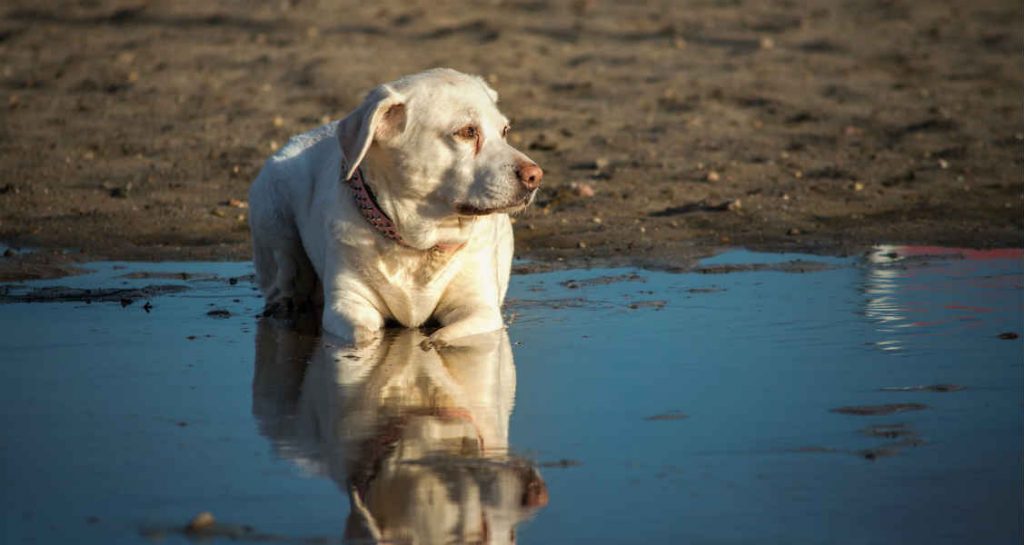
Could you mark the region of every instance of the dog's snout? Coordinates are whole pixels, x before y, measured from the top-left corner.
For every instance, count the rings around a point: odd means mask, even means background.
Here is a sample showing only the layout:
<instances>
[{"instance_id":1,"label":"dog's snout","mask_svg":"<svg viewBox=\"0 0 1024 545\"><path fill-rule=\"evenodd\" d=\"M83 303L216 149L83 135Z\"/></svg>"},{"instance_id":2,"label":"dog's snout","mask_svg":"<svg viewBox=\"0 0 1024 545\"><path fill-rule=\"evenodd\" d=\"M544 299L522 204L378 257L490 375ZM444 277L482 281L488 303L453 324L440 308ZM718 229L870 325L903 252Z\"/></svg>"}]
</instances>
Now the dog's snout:
<instances>
[{"instance_id":1,"label":"dog's snout","mask_svg":"<svg viewBox=\"0 0 1024 545\"><path fill-rule=\"evenodd\" d=\"M529 163L520 163L516 168L516 172L518 179L523 186L530 190L536 189L540 184L543 177L543 170L536 164L531 162Z\"/></svg>"}]
</instances>

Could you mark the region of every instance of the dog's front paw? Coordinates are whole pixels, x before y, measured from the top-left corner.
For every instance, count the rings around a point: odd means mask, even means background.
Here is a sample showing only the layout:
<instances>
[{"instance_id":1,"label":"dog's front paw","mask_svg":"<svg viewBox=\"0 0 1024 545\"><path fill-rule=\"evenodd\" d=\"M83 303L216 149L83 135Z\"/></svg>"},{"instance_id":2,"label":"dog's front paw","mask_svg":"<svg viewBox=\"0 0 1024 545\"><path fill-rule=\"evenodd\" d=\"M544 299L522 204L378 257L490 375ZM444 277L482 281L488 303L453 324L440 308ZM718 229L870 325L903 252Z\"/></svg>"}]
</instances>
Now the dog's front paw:
<instances>
[{"instance_id":1,"label":"dog's front paw","mask_svg":"<svg viewBox=\"0 0 1024 545\"><path fill-rule=\"evenodd\" d=\"M421 350L426 351L435 350L440 351L450 346L447 342L439 338L438 339L436 334L423 340L420 344Z\"/></svg>"}]
</instances>

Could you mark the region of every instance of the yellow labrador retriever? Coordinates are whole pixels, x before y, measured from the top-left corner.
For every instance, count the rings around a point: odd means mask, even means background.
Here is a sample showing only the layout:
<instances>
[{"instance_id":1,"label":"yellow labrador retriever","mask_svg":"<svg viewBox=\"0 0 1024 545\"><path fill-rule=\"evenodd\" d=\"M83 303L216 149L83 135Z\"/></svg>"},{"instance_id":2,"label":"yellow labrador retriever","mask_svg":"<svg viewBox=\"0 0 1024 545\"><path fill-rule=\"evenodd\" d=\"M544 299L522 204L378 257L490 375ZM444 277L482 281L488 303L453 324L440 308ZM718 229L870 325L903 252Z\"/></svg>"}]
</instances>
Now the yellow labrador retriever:
<instances>
[{"instance_id":1,"label":"yellow labrador retriever","mask_svg":"<svg viewBox=\"0 0 1024 545\"><path fill-rule=\"evenodd\" d=\"M342 120L295 137L268 160L250 189L250 226L253 237L255 270L269 310L305 304L322 296L324 330L358 344L375 337L387 321L396 321L407 327L417 327L434 317L442 327L428 339L428 345L443 346L451 340L502 328L500 309L507 288L513 249L513 237L509 215L530 205L544 174L537 164L505 141L510 122L497 108L497 94L482 79L448 69L434 69L382 85L372 90L358 108Z\"/></svg>"},{"instance_id":2,"label":"yellow labrador retriever","mask_svg":"<svg viewBox=\"0 0 1024 545\"><path fill-rule=\"evenodd\" d=\"M425 337L418 329L402 330L357 347L338 345L335 340L280 327L271 320L262 320L257 333L255 374L253 381L253 409L262 433L270 439L276 453L312 473L330 477L347 493L350 505L345 538L361 543L415 544L420 543L515 543L515 528L548 504L548 489L534 464L509 453L509 427L516 387L515 365L507 332L500 330L464 339L457 348L423 351L420 346Z\"/></svg>"}]
</instances>

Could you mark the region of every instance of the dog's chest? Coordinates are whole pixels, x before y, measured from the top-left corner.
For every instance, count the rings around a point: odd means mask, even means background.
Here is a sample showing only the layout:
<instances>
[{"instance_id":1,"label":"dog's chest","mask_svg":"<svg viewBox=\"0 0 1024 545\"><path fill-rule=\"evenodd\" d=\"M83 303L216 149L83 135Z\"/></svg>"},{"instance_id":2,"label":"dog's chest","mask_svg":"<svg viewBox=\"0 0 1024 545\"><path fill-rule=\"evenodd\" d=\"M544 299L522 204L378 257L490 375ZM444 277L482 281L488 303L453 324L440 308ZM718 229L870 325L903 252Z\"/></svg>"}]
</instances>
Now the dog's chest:
<instances>
[{"instance_id":1,"label":"dog's chest","mask_svg":"<svg viewBox=\"0 0 1024 545\"><path fill-rule=\"evenodd\" d=\"M416 327L429 320L444 294L447 287L455 273L454 256L432 253L419 260L385 260L376 272L380 275L377 290L392 317L407 327Z\"/></svg>"}]
</instances>

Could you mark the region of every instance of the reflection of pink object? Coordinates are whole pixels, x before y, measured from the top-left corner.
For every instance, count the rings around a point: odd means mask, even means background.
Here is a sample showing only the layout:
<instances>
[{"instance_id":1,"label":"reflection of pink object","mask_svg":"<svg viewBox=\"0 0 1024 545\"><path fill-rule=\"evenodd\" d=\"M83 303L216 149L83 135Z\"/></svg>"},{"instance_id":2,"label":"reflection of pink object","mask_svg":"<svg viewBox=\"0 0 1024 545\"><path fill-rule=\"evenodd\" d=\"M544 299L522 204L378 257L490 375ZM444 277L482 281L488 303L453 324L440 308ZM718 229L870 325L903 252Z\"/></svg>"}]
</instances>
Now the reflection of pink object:
<instances>
[{"instance_id":1,"label":"reflection of pink object","mask_svg":"<svg viewBox=\"0 0 1024 545\"><path fill-rule=\"evenodd\" d=\"M988 307L969 306L965 305L952 304L950 305L945 305L944 308L952 310L961 310L978 313L987 313L992 311L992 308Z\"/></svg>"},{"instance_id":2,"label":"reflection of pink object","mask_svg":"<svg viewBox=\"0 0 1024 545\"><path fill-rule=\"evenodd\" d=\"M869 264L864 289L867 296L865 314L875 322L877 330L886 339L877 343L882 350L900 351L905 345L900 331L913 336L947 335L951 329L970 330L986 327L994 314L1019 311L1019 299L1005 297L1006 290L1020 290L1020 274L980 274L990 266L980 263L998 260L1021 263L1024 259L1024 248L1009 248L981 250L927 246L897 246L879 245L868 256ZM994 265L1000 269L1006 265Z\"/></svg>"}]
</instances>

